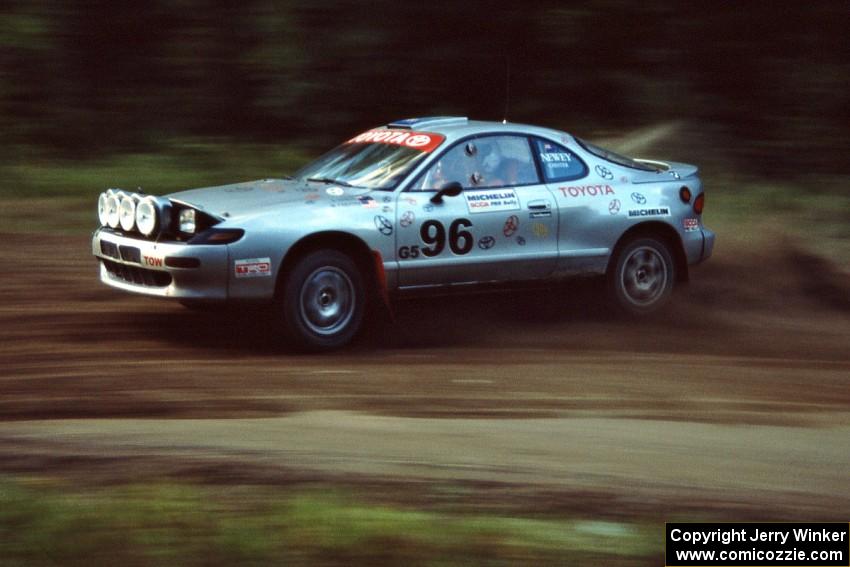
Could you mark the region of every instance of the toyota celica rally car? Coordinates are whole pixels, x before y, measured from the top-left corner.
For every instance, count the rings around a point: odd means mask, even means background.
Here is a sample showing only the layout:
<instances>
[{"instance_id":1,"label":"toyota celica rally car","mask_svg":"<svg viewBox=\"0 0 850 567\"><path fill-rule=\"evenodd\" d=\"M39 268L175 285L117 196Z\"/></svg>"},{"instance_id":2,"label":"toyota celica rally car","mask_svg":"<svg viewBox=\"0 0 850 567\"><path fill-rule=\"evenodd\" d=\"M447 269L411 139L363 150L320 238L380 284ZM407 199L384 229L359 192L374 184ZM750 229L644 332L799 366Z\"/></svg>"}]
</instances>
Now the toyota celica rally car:
<instances>
[{"instance_id":1,"label":"toyota celica rally car","mask_svg":"<svg viewBox=\"0 0 850 567\"><path fill-rule=\"evenodd\" d=\"M99 227L93 235L92 249L100 264L100 279L107 285L137 294L173 298L187 305L248 300L269 302L289 344L312 350L343 346L359 331L369 300L387 301L407 291L477 287L471 284L503 285L586 274L605 274L611 303L630 314L655 312L669 298L675 282L686 281L689 267L710 257L716 235L702 224L704 193L695 165L627 158L557 130L520 124L474 121L459 116L399 120L353 137L289 177L182 191L160 197L111 189L98 196Z\"/></svg>"}]
</instances>

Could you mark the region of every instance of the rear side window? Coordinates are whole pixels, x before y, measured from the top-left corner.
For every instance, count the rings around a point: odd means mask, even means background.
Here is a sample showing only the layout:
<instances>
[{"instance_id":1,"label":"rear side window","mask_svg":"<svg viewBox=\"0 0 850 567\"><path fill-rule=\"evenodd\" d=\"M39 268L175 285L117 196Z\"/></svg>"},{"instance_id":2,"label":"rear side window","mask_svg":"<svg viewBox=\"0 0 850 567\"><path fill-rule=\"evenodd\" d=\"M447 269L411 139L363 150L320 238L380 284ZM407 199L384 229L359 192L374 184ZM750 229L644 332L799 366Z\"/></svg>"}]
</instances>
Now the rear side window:
<instances>
[{"instance_id":1,"label":"rear side window","mask_svg":"<svg viewBox=\"0 0 850 567\"><path fill-rule=\"evenodd\" d=\"M649 165L637 161L629 157L618 154L610 150L600 147L578 138L576 138L579 144L590 153L605 160L615 164L645 171L658 171L658 169Z\"/></svg>"},{"instance_id":2,"label":"rear side window","mask_svg":"<svg viewBox=\"0 0 850 567\"><path fill-rule=\"evenodd\" d=\"M546 140L535 138L533 144L536 153L542 168L546 182L558 182L578 179L587 175L588 169L585 163L574 153L559 144Z\"/></svg>"}]
</instances>

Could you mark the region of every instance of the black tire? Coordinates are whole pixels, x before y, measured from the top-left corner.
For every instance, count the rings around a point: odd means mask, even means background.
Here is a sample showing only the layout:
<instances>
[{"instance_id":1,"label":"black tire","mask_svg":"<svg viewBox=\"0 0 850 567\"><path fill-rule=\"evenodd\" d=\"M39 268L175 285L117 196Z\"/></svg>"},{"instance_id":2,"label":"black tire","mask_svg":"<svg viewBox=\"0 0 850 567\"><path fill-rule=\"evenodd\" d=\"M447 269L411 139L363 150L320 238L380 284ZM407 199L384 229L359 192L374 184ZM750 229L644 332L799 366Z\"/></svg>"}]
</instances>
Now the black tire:
<instances>
[{"instance_id":1,"label":"black tire","mask_svg":"<svg viewBox=\"0 0 850 567\"><path fill-rule=\"evenodd\" d=\"M609 299L619 311L632 315L642 315L657 311L668 301L672 293L676 275L674 261L669 247L663 240L653 237L640 237L622 244L616 252L606 276Z\"/></svg>"},{"instance_id":2,"label":"black tire","mask_svg":"<svg viewBox=\"0 0 850 567\"><path fill-rule=\"evenodd\" d=\"M281 316L285 335L292 346L299 350L315 351L339 348L350 342L361 327L365 310L366 296L363 276L354 261L344 253L334 250L319 250L301 257L291 270L287 273L277 300L277 314Z\"/></svg>"}]
</instances>

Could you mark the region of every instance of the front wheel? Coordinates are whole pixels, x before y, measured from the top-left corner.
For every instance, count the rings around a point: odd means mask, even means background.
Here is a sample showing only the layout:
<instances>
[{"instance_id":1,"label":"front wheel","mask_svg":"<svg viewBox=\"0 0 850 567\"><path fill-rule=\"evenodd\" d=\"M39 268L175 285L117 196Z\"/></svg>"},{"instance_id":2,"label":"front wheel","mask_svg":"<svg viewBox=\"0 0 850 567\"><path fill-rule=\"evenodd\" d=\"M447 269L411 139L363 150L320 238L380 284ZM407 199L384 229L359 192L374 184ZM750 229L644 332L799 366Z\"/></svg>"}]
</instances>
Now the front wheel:
<instances>
[{"instance_id":1,"label":"front wheel","mask_svg":"<svg viewBox=\"0 0 850 567\"><path fill-rule=\"evenodd\" d=\"M619 249L607 274L609 295L616 307L629 314L646 314L657 310L667 302L672 292L675 278L675 268L671 253L665 242L652 237L645 237L630 241Z\"/></svg>"},{"instance_id":2,"label":"front wheel","mask_svg":"<svg viewBox=\"0 0 850 567\"><path fill-rule=\"evenodd\" d=\"M363 319L365 304L365 294L362 274L350 257L336 250L319 250L302 257L287 275L279 302L278 314L282 312L284 326L287 337L300 349L313 351L337 348L347 344L359 330Z\"/></svg>"}]
</instances>

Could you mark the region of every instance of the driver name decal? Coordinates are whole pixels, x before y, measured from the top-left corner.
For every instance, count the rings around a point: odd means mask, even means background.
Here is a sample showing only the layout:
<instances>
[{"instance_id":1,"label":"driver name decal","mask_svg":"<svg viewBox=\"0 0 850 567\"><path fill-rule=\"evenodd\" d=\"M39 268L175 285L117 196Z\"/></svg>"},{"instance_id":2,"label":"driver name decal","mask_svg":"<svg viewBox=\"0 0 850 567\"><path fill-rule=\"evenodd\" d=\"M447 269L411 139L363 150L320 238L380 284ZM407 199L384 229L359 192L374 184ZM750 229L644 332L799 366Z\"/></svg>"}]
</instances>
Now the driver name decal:
<instances>
[{"instance_id":1,"label":"driver name decal","mask_svg":"<svg viewBox=\"0 0 850 567\"><path fill-rule=\"evenodd\" d=\"M444 136L439 134L422 132L392 130L388 129L380 129L378 130L371 130L354 137L346 142L347 144L356 143L380 143L407 147L424 152L431 152L439 146L444 140Z\"/></svg>"},{"instance_id":2,"label":"driver name decal","mask_svg":"<svg viewBox=\"0 0 850 567\"><path fill-rule=\"evenodd\" d=\"M517 210L520 209L519 200L514 189L493 189L495 190L473 191L465 191L464 194L467 203L468 209L471 214L489 212Z\"/></svg>"}]
</instances>

